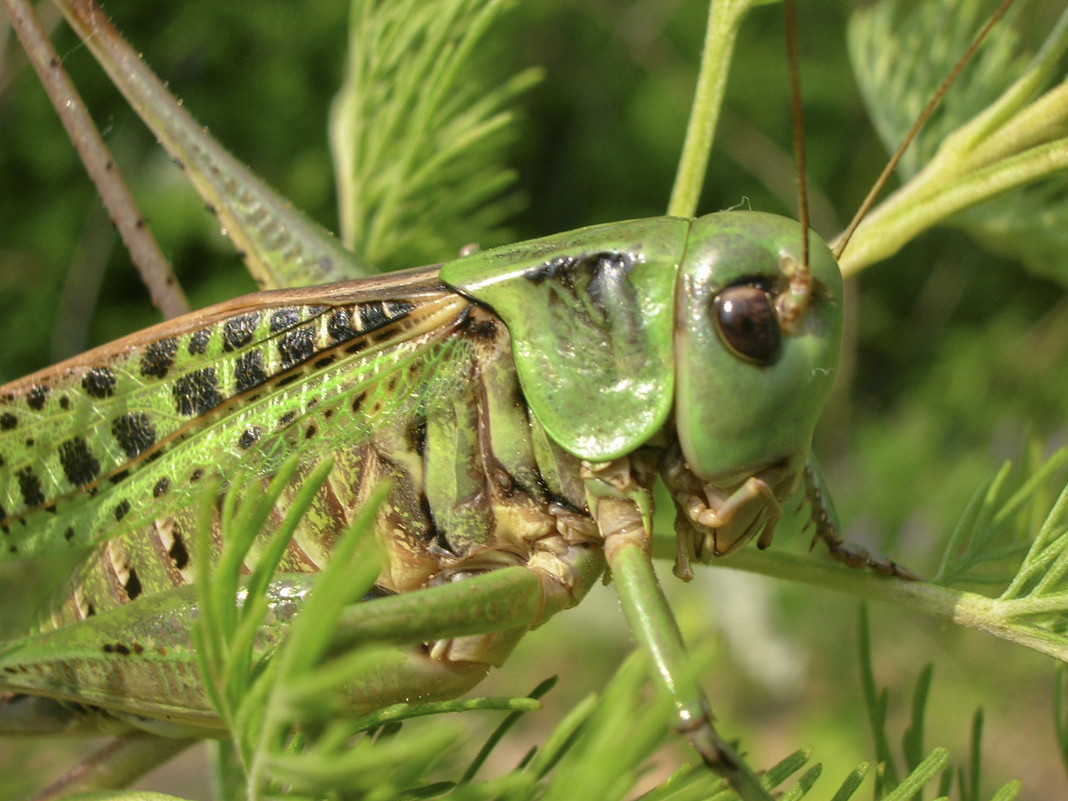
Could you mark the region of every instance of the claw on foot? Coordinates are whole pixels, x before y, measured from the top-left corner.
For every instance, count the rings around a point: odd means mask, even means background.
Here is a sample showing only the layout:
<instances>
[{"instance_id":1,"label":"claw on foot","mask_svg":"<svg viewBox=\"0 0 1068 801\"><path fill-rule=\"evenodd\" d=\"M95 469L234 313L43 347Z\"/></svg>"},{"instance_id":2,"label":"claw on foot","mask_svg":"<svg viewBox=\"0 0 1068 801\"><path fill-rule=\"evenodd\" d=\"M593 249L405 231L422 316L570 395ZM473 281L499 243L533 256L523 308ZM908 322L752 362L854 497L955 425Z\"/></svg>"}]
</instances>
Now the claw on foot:
<instances>
[{"instance_id":1,"label":"claw on foot","mask_svg":"<svg viewBox=\"0 0 1068 801\"><path fill-rule=\"evenodd\" d=\"M811 510L811 516L806 528L810 525L814 527L814 535L810 548L815 546L818 541L823 541L827 546L832 558L854 569L869 569L882 576L891 576L914 581L923 580L916 573L884 556L871 554L861 546L846 542L840 535L833 506L822 490L822 478L817 475L812 462L806 465L804 474L805 494Z\"/></svg>"},{"instance_id":2,"label":"claw on foot","mask_svg":"<svg viewBox=\"0 0 1068 801\"><path fill-rule=\"evenodd\" d=\"M867 550L860 546L840 540L834 542L825 540L832 558L854 569L869 569L880 575L888 577L892 576L913 581L922 581L919 575L885 556L869 554ZM817 535L813 541L813 546L820 537Z\"/></svg>"}]
</instances>

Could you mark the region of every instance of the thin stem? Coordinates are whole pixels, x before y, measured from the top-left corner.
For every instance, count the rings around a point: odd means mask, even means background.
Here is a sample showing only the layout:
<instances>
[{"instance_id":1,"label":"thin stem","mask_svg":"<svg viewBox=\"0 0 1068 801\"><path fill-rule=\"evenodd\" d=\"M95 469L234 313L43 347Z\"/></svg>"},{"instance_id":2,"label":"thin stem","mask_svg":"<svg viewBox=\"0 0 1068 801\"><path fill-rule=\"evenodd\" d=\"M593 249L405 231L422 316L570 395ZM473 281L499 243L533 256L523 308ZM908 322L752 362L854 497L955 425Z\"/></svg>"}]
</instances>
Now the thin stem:
<instances>
[{"instance_id":1,"label":"thin stem","mask_svg":"<svg viewBox=\"0 0 1068 801\"><path fill-rule=\"evenodd\" d=\"M670 216L693 217L696 212L725 92L728 74L738 29L752 4L751 0L728 0L711 4L699 75L675 181L667 211Z\"/></svg>"},{"instance_id":2,"label":"thin stem","mask_svg":"<svg viewBox=\"0 0 1068 801\"><path fill-rule=\"evenodd\" d=\"M834 256L840 260L850 240L859 226L873 206L878 195L882 191L905 152L941 101L997 22L1006 14L1015 0L1005 0L994 13L913 124L902 143L893 155L868 194L844 233L834 243Z\"/></svg>"},{"instance_id":3,"label":"thin stem","mask_svg":"<svg viewBox=\"0 0 1068 801\"><path fill-rule=\"evenodd\" d=\"M82 792L123 788L199 741L192 739L170 738L139 732L129 735L115 738L61 778L41 791L34 797L34 801L49 801Z\"/></svg>"},{"instance_id":4,"label":"thin stem","mask_svg":"<svg viewBox=\"0 0 1068 801\"><path fill-rule=\"evenodd\" d=\"M885 602L930 615L948 622L979 630L1068 662L1068 639L1030 624L1014 622L1010 619L1026 615L1062 612L1068 605L1068 594L1029 600L1006 602L973 593L948 588L925 582L882 577L870 572L846 569L838 565L784 552L744 550L723 561L724 566L849 594L867 600ZM673 558L672 543L658 538L655 547L657 558Z\"/></svg>"},{"instance_id":5,"label":"thin stem","mask_svg":"<svg viewBox=\"0 0 1068 801\"><path fill-rule=\"evenodd\" d=\"M150 293L152 301L169 319L189 312L189 305L165 257L141 214L138 206L116 167L109 151L49 39L39 18L26 0L3 0L3 5L21 42L88 173L98 190L103 201Z\"/></svg>"},{"instance_id":6,"label":"thin stem","mask_svg":"<svg viewBox=\"0 0 1068 801\"><path fill-rule=\"evenodd\" d=\"M241 254L251 274L263 288L287 288L344 280L367 275L368 271L327 232L303 215L216 142L169 91L93 0L55 0L68 22L118 89L175 160L184 167L187 177L219 220L226 235Z\"/></svg>"}]
</instances>

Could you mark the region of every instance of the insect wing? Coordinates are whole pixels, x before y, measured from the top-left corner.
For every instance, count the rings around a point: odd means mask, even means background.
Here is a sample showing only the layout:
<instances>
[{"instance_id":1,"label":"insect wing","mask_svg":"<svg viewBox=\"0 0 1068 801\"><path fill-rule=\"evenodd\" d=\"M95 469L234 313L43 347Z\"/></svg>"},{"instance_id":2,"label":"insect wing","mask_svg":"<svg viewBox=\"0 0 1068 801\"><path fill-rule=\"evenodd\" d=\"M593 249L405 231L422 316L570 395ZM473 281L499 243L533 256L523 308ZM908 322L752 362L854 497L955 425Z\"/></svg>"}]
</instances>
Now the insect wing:
<instances>
[{"instance_id":1,"label":"insect wing","mask_svg":"<svg viewBox=\"0 0 1068 801\"><path fill-rule=\"evenodd\" d=\"M88 545L130 531L192 501L195 484L212 472L227 477L239 466L267 474L295 447L312 456L360 439L401 407L416 405L442 388L436 378L447 372L448 352L425 359L429 351L444 343L468 306L467 300L439 289L435 271L400 277L300 291L258 293L145 331L0 389L0 529L5 557L33 556Z\"/></svg>"},{"instance_id":2,"label":"insect wing","mask_svg":"<svg viewBox=\"0 0 1068 801\"><path fill-rule=\"evenodd\" d=\"M518 374L528 404L552 438L573 455L593 461L605 461L631 452L664 425L670 412L674 385L672 354L674 287L690 221L676 218L656 218L584 228L567 234L495 249L446 264L442 270L442 280L488 305L509 325Z\"/></svg>"}]
</instances>

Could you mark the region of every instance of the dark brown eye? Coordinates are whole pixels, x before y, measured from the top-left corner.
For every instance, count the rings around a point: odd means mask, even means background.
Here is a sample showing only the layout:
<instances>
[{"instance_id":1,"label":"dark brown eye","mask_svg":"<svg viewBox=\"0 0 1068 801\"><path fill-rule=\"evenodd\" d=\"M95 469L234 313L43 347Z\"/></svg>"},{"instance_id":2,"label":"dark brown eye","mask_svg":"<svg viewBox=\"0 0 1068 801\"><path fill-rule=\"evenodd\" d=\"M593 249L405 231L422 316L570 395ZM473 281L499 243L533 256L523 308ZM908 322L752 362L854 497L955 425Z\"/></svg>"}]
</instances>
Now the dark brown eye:
<instances>
[{"instance_id":1,"label":"dark brown eye","mask_svg":"<svg viewBox=\"0 0 1068 801\"><path fill-rule=\"evenodd\" d=\"M777 361L781 348L781 333L778 319L771 298L762 288L748 285L735 285L725 289L716 296L713 302L713 310L716 326L721 339L728 348L739 357L762 366L769 366Z\"/></svg>"}]
</instances>

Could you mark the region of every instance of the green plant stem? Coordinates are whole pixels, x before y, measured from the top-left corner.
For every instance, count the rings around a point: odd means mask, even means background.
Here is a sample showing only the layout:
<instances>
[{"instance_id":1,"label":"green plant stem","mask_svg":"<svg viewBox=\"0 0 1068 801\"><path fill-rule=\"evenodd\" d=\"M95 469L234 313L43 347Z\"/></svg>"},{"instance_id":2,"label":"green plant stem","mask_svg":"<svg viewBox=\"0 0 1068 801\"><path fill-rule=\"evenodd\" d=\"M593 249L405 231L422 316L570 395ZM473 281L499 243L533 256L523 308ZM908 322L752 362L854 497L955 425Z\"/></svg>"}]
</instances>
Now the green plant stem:
<instances>
[{"instance_id":1,"label":"green plant stem","mask_svg":"<svg viewBox=\"0 0 1068 801\"><path fill-rule=\"evenodd\" d=\"M868 600L887 602L969 628L976 629L1068 662L1068 640L1030 624L1018 622L1021 616L1063 611L1068 604L1068 593L1044 596L1040 599L1004 601L928 583L883 577L869 572L849 570L838 565L788 553L747 550L731 556L724 566L846 593Z\"/></svg>"},{"instance_id":2,"label":"green plant stem","mask_svg":"<svg viewBox=\"0 0 1068 801\"><path fill-rule=\"evenodd\" d=\"M711 4L699 74L683 147L667 213L672 216L691 217L695 215L718 122L738 30L749 9L759 3L752 0L727 0Z\"/></svg>"},{"instance_id":3,"label":"green plant stem","mask_svg":"<svg viewBox=\"0 0 1068 801\"><path fill-rule=\"evenodd\" d=\"M946 137L929 164L864 219L840 259L843 277L849 277L868 266L889 257L922 232L954 214L1017 187L1021 187L1068 167L1068 139L1064 135L1068 121L1068 84L1063 83L1035 98L1050 76L1055 73L1068 44L1068 12L1063 13L1025 74L982 112ZM831 243L838 253L838 242Z\"/></svg>"},{"instance_id":4,"label":"green plant stem","mask_svg":"<svg viewBox=\"0 0 1068 801\"><path fill-rule=\"evenodd\" d=\"M867 217L840 262L843 276L848 277L896 253L901 247L938 222L956 213L1009 190L1024 185L1068 167L1068 139L1062 138L981 169L970 169L968 165L960 166L953 162L943 162L926 171L889 198Z\"/></svg>"}]
</instances>

